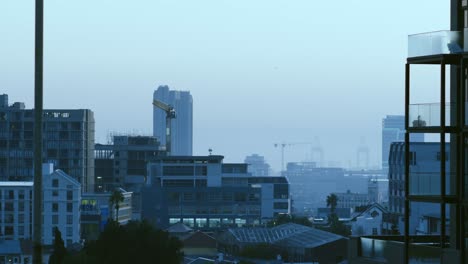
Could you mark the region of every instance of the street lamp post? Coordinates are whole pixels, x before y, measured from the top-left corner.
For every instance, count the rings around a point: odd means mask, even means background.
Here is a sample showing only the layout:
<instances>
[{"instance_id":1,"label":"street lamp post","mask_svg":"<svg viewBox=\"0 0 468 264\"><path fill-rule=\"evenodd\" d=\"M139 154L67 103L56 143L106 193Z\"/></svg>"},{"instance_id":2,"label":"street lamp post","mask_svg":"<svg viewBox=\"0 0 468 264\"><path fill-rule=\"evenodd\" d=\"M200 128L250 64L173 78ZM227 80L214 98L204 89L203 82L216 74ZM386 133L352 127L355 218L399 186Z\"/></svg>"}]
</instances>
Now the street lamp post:
<instances>
[{"instance_id":1,"label":"street lamp post","mask_svg":"<svg viewBox=\"0 0 468 264\"><path fill-rule=\"evenodd\" d=\"M38 264L42 264L42 248L41 244L42 232L42 153L42 135L43 101L43 0L36 0L35 11L35 84L34 88L35 102L34 111L35 115L34 138L34 183L33 216L33 236L34 242L33 263Z\"/></svg>"}]
</instances>

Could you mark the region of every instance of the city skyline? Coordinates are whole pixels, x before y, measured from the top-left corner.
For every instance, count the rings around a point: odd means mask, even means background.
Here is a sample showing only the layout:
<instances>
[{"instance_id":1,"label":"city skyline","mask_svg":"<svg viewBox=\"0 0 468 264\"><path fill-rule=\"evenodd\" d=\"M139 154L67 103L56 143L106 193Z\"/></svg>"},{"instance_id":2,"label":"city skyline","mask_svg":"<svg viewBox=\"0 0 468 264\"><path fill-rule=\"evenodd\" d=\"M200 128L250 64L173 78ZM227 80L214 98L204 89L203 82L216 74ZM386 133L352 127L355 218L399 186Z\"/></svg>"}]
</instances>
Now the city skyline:
<instances>
[{"instance_id":1,"label":"city skyline","mask_svg":"<svg viewBox=\"0 0 468 264\"><path fill-rule=\"evenodd\" d=\"M152 105L148 97L156 85L166 84L179 90L190 90L197 101L194 107L194 155L206 155L211 147L214 154L224 154L227 161L242 161L245 156L255 152L263 155L274 170L280 170L281 152L272 145L276 142L312 141L317 136L325 152L325 160L339 161L343 167L356 160L355 155L361 136L365 137L370 150L370 165L380 165L380 121L386 114L403 114L403 62L406 56L407 34L448 28L449 9L445 2L396 1L384 6L370 1L342 3L311 3L300 1L293 4L259 2L255 3L246 2L186 3L142 2L136 5L116 1L109 12L107 3L48 3L45 7L45 80L44 107L60 109L75 108L89 108L96 113L96 142L105 143L108 132L140 131L151 135ZM33 3L0 3L0 31L4 33L6 41L0 50L4 62L0 66L0 87L13 99L33 106ZM285 149L285 162L306 160L309 150L305 148ZM334 62L340 59L347 62L340 79L326 73L338 70ZM332 11L337 13L335 19L325 16ZM341 127L347 127L346 137L341 134ZM410 15L415 12L419 14L417 21ZM425 13L417 9L425 6ZM364 72L370 79L362 79ZM397 13L400 20L393 21ZM346 27L354 27L350 32Z\"/></svg>"}]
</instances>

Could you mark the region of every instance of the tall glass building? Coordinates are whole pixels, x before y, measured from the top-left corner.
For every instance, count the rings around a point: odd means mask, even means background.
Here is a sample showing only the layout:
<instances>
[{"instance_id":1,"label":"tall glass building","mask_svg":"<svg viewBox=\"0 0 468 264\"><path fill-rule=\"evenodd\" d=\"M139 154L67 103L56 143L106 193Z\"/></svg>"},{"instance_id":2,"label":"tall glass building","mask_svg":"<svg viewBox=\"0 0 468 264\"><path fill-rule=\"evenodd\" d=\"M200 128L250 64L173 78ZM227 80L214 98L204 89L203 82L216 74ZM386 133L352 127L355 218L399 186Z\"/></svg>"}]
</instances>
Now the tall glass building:
<instances>
[{"instance_id":1,"label":"tall glass building","mask_svg":"<svg viewBox=\"0 0 468 264\"><path fill-rule=\"evenodd\" d=\"M169 87L164 85L165 86L159 86L153 95L153 99L161 101L175 108L176 114L176 118L172 120L171 155L184 155L188 156L192 155L193 141L193 101L192 96L189 91L178 91L170 90ZM153 135L159 139L162 145L166 145L166 113L162 110L155 107L153 111Z\"/></svg>"}]
</instances>

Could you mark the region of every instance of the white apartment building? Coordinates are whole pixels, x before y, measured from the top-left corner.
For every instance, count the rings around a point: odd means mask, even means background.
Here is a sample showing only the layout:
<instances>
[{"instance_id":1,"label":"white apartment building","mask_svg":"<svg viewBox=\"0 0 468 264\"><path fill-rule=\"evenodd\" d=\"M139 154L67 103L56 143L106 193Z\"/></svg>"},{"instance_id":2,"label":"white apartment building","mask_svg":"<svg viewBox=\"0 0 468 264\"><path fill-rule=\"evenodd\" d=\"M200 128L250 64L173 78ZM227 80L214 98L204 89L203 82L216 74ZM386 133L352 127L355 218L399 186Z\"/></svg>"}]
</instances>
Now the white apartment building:
<instances>
[{"instance_id":1,"label":"white apartment building","mask_svg":"<svg viewBox=\"0 0 468 264\"><path fill-rule=\"evenodd\" d=\"M81 198L81 186L79 182L60 170L53 170L53 164L43 164L43 189L44 193L43 200L43 243L46 245L51 245L54 239L53 232L54 227L58 227L62 234L66 246L80 242L80 218L79 205ZM32 215L33 203L33 182L22 182L4 181L0 183L0 235L6 240L32 239L33 231Z\"/></svg>"}]
</instances>

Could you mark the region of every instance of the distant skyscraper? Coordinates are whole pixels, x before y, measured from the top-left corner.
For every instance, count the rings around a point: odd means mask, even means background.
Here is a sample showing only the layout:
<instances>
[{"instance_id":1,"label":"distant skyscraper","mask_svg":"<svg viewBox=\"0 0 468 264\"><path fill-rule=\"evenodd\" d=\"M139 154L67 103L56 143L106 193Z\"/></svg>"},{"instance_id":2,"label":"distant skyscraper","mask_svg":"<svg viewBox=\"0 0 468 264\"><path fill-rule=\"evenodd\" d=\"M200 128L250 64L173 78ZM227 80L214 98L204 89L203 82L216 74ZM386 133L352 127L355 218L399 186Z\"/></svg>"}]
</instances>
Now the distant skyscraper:
<instances>
[{"instance_id":1,"label":"distant skyscraper","mask_svg":"<svg viewBox=\"0 0 468 264\"><path fill-rule=\"evenodd\" d=\"M161 101L174 107L176 114L176 118L172 120L171 155L192 155L193 137L193 100L189 91L173 91L169 90L169 86L159 86L154 93L153 98ZM153 114L153 135L159 138L162 145L166 145L166 115L164 111L154 107Z\"/></svg>"},{"instance_id":2,"label":"distant skyscraper","mask_svg":"<svg viewBox=\"0 0 468 264\"><path fill-rule=\"evenodd\" d=\"M249 165L248 166L248 172L252 174L252 176L269 176L270 174L270 166L267 162L266 164L264 157L257 154L253 154L251 155L246 157L244 162Z\"/></svg>"},{"instance_id":3,"label":"distant skyscraper","mask_svg":"<svg viewBox=\"0 0 468 264\"><path fill-rule=\"evenodd\" d=\"M404 142L405 138L404 139L405 131L405 119L404 115L387 115L382 121L382 167L384 170L388 170L388 160L389 156L390 146L392 142ZM424 142L424 134L412 134L410 140L412 142Z\"/></svg>"}]
</instances>

